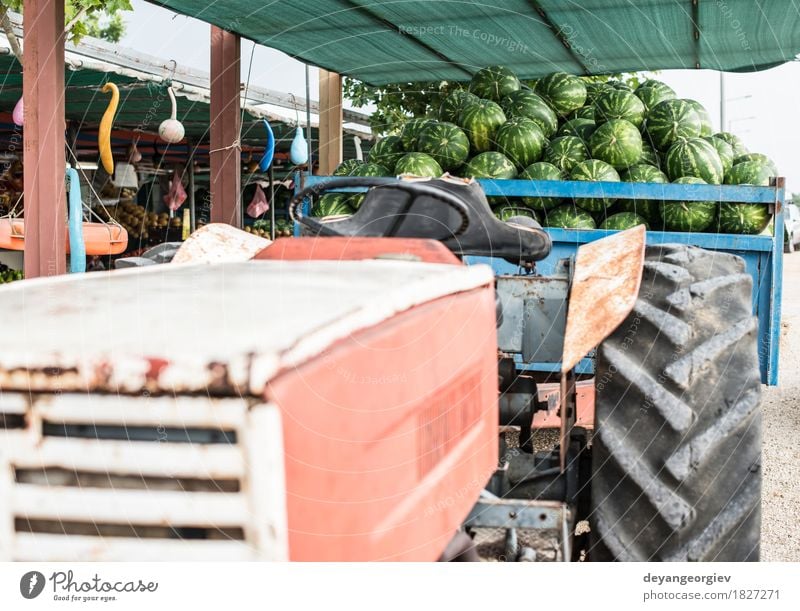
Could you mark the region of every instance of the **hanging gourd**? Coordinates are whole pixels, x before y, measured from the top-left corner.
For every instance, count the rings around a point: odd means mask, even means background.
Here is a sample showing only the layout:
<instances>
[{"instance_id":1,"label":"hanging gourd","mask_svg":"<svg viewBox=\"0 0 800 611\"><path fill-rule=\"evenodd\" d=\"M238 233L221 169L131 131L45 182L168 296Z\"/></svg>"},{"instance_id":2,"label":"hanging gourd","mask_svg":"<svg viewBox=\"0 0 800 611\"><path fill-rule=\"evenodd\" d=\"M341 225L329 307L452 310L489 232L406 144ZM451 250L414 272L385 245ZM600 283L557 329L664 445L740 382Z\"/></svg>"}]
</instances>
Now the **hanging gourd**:
<instances>
[{"instance_id":1,"label":"hanging gourd","mask_svg":"<svg viewBox=\"0 0 800 611\"><path fill-rule=\"evenodd\" d=\"M78 173L75 168L69 167L66 171L69 182L68 203L68 232L70 259L70 273L81 273L86 271L86 250L83 233L83 213Z\"/></svg>"},{"instance_id":2,"label":"hanging gourd","mask_svg":"<svg viewBox=\"0 0 800 611\"><path fill-rule=\"evenodd\" d=\"M354 136L353 138L356 155L356 159L363 162L363 154L361 146L361 140L358 136Z\"/></svg>"},{"instance_id":3,"label":"hanging gourd","mask_svg":"<svg viewBox=\"0 0 800 611\"><path fill-rule=\"evenodd\" d=\"M171 114L170 118L165 120L160 124L158 132L162 140L172 144L180 142L184 138L185 130L181 122L177 120L177 107L175 95L172 87L168 87L167 89L171 102Z\"/></svg>"},{"instance_id":4,"label":"hanging gourd","mask_svg":"<svg viewBox=\"0 0 800 611\"><path fill-rule=\"evenodd\" d=\"M24 108L23 97L21 97L16 104L12 113L12 119L14 124L18 126L23 126L24 120Z\"/></svg>"},{"instance_id":5,"label":"hanging gourd","mask_svg":"<svg viewBox=\"0 0 800 611\"><path fill-rule=\"evenodd\" d=\"M262 119L266 132L266 140L265 151L259 163L259 170L262 172L266 172L269 168L273 161L275 144L274 135L270 125L266 119Z\"/></svg>"},{"instance_id":6,"label":"hanging gourd","mask_svg":"<svg viewBox=\"0 0 800 611\"><path fill-rule=\"evenodd\" d=\"M100 89L104 93L111 92L111 98L101 120L98 132L98 147L102 166L109 176L113 175L114 169L114 164L111 146L111 132L113 121L119 102L119 91L117 87L114 83L108 82Z\"/></svg>"},{"instance_id":7,"label":"hanging gourd","mask_svg":"<svg viewBox=\"0 0 800 611\"><path fill-rule=\"evenodd\" d=\"M308 146L304 136L303 129L298 125L295 136L290 147L290 159L293 164L298 166L306 164L308 160Z\"/></svg>"}]
</instances>

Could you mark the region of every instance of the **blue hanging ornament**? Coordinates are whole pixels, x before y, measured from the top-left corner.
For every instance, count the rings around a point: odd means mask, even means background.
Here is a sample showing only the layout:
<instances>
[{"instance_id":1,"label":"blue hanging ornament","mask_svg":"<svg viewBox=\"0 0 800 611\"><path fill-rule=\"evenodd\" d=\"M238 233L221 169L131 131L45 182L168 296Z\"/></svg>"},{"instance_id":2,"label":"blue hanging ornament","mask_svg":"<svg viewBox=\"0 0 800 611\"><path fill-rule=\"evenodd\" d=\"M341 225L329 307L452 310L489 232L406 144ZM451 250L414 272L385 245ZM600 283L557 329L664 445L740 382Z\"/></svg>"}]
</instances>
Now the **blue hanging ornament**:
<instances>
[{"instance_id":1,"label":"blue hanging ornament","mask_svg":"<svg viewBox=\"0 0 800 611\"><path fill-rule=\"evenodd\" d=\"M308 146L304 136L303 130L299 125L298 127L290 148L290 159L293 164L298 166L306 164L308 160Z\"/></svg>"},{"instance_id":2,"label":"blue hanging ornament","mask_svg":"<svg viewBox=\"0 0 800 611\"><path fill-rule=\"evenodd\" d=\"M83 214L78 172L70 166L66 171L69 182L68 201L68 231L70 247L70 273L82 273L86 271L86 254L83 233Z\"/></svg>"},{"instance_id":3,"label":"blue hanging ornament","mask_svg":"<svg viewBox=\"0 0 800 611\"><path fill-rule=\"evenodd\" d=\"M259 163L259 169L262 173L268 170L272 163L274 155L275 142L273 133L271 127L266 119L263 119L263 123L266 131L266 140L265 151Z\"/></svg>"}]
</instances>

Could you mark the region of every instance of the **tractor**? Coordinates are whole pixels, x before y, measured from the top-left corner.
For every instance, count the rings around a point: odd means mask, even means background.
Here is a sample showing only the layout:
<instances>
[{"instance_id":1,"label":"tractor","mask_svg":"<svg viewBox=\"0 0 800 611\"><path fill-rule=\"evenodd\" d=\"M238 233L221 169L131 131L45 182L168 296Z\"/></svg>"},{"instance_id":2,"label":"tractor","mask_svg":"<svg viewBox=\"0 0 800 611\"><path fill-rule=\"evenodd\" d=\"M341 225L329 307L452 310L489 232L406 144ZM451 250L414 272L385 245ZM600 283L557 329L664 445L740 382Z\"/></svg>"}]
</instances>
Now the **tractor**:
<instances>
[{"instance_id":1,"label":"tractor","mask_svg":"<svg viewBox=\"0 0 800 611\"><path fill-rule=\"evenodd\" d=\"M446 176L438 179L344 178L320 182L297 192L289 207L304 235L232 248L240 232L228 227L219 249L201 247L213 224L194 234L168 264L16 283L0 290L0 315L17 323L6 327L0 356L1 557L12 560L244 559L329 561L476 560L480 533L499 533L502 560L535 560L530 533L558 533L558 560L758 560L760 509L760 383L751 280L741 258L684 245L646 246L643 225L582 246L551 276L538 275L535 265L551 251L550 236L532 218L516 217L502 222L492 212L478 183ZM355 215L321 221L303 214L303 203L333 189L369 189ZM558 442L554 448L536 449L532 421L541 411L560 417ZM487 265L465 265L471 257L498 257L519 266L520 273L496 276ZM594 430L575 420L579 401L590 400L594 394ZM576 372L576 365L589 354L595 361L594 376ZM537 361L560 363L557 373L533 369ZM589 383L588 400L577 389Z\"/></svg>"}]
</instances>

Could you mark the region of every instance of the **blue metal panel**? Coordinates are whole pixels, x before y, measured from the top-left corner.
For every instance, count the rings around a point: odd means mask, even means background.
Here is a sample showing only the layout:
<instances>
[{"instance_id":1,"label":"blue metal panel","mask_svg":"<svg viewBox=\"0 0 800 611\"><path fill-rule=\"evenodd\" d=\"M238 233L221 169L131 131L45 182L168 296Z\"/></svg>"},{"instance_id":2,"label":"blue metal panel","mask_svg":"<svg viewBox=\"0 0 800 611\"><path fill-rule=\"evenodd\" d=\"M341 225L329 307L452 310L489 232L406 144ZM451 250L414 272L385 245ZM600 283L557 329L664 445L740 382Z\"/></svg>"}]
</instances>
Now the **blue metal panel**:
<instances>
[{"instance_id":1,"label":"blue metal panel","mask_svg":"<svg viewBox=\"0 0 800 611\"><path fill-rule=\"evenodd\" d=\"M521 197L532 196L571 198L575 197L691 201L737 202L771 204L774 208L774 236L688 233L649 231L647 235L647 244L682 243L696 246L706 249L733 253L744 259L747 272L753 277L753 312L758 317L759 331L758 345L762 383L777 385L778 373L784 220L782 210L785 194L782 184L774 187L748 186L564 181L478 180L487 196ZM553 242L551 254L543 261L537 262L536 273L543 275L553 275L558 261L574 255L580 245L605 237L614 232L603 230L575 230L555 228L546 228ZM497 274L513 274L528 273L516 266L503 260L482 257L464 257L468 264L482 263L490 265ZM537 363L530 367L542 371L557 370L557 364ZM335 177L306 176L306 185L312 185ZM580 374L594 370L590 359L583 359Z\"/></svg>"}]
</instances>

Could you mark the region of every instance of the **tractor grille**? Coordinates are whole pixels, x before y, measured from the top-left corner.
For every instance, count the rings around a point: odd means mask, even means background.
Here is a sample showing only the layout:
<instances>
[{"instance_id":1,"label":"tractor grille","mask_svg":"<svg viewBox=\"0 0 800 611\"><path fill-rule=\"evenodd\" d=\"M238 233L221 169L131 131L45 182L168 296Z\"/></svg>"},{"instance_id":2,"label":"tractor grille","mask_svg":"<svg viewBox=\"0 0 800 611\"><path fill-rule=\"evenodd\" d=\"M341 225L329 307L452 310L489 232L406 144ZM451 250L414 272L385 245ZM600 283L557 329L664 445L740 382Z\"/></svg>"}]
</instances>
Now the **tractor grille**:
<instances>
[{"instance_id":1,"label":"tractor grille","mask_svg":"<svg viewBox=\"0 0 800 611\"><path fill-rule=\"evenodd\" d=\"M79 560L215 560L279 559L286 558L286 525L281 426L277 408L263 404L253 405L242 399L212 399L204 397L133 397L113 395L44 394L29 396L6 393L0 396L0 412L5 430L0 429L0 524L0 560L45 561Z\"/></svg>"}]
</instances>

